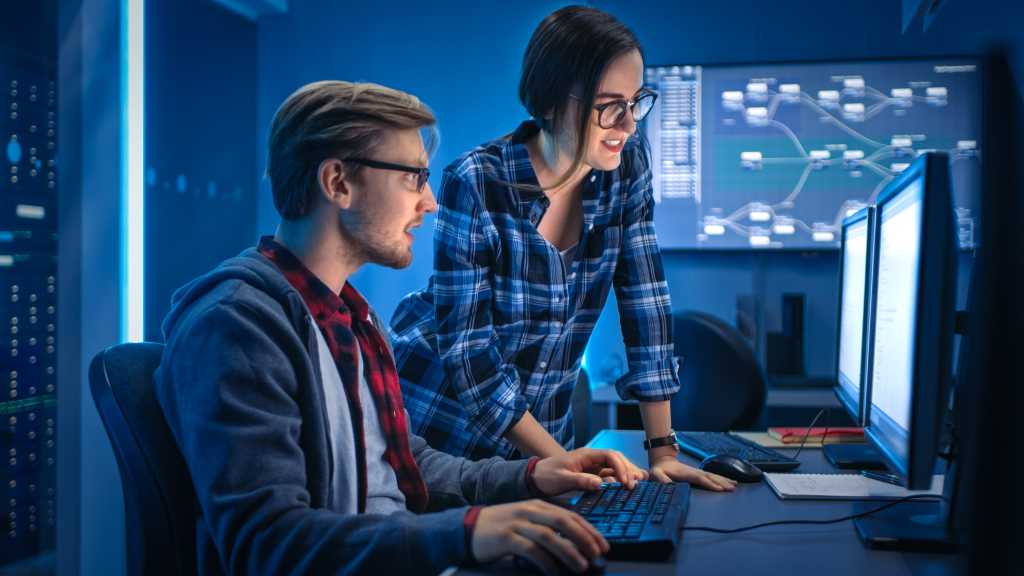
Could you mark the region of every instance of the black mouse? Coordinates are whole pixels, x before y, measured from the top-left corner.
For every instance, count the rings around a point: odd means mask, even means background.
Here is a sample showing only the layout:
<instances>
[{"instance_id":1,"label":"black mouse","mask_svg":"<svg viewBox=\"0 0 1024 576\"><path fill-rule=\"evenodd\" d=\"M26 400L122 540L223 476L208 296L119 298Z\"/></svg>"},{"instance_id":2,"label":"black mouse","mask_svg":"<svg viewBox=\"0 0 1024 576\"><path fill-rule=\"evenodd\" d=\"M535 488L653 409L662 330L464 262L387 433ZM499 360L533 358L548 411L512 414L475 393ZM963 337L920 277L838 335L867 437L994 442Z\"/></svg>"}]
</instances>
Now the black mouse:
<instances>
[{"instance_id":1,"label":"black mouse","mask_svg":"<svg viewBox=\"0 0 1024 576\"><path fill-rule=\"evenodd\" d=\"M743 459L724 454L710 456L701 462L700 469L735 480L739 482L750 483L759 482L763 480L763 473L758 467Z\"/></svg>"}]
</instances>

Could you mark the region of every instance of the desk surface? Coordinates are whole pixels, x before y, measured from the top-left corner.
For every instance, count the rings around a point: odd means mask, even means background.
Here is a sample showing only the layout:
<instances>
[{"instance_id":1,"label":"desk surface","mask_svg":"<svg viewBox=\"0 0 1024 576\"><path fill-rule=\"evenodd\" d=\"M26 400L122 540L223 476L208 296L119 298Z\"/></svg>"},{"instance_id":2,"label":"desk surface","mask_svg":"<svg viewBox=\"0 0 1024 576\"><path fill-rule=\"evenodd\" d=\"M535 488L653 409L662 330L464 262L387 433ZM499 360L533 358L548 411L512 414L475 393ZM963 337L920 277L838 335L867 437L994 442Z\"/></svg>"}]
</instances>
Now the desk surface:
<instances>
[{"instance_id":1,"label":"desk surface","mask_svg":"<svg viewBox=\"0 0 1024 576\"><path fill-rule=\"evenodd\" d=\"M954 555L916 554L870 550L861 544L850 521L828 525L789 525L768 527L742 533L724 535L705 532L684 532L672 563L610 563L607 574L692 574L793 575L812 574L824 576L857 575L881 576L894 575L942 575L955 573ZM785 501L778 499L765 483L741 484L734 493L714 493L693 489L686 525L729 528L782 519L828 519L853 514L853 502L829 501ZM589 447L618 449L634 462L645 462L641 431L603 430L590 441ZM816 473L836 473L819 450L804 450L799 456L803 466L796 472ZM697 463L683 454L680 458L690 464ZM792 454L796 450L780 450Z\"/></svg>"}]
</instances>

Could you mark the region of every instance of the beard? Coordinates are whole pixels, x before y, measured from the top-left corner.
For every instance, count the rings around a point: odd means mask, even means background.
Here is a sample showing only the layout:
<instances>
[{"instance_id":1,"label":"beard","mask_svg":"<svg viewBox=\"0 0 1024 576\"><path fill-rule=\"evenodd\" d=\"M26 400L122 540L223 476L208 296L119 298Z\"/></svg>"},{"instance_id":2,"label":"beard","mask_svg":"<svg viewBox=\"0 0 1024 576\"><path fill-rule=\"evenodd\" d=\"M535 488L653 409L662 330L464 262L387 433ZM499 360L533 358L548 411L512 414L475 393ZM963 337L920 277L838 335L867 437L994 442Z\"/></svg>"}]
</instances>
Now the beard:
<instances>
[{"instance_id":1,"label":"beard","mask_svg":"<svg viewBox=\"0 0 1024 576\"><path fill-rule=\"evenodd\" d=\"M395 238L389 236L387 231L395 225L389 220L386 214L366 210L350 209L339 212L338 219L339 232L356 254L363 262L376 264L399 270L408 267L412 260L412 253L405 240L404 230Z\"/></svg>"}]
</instances>

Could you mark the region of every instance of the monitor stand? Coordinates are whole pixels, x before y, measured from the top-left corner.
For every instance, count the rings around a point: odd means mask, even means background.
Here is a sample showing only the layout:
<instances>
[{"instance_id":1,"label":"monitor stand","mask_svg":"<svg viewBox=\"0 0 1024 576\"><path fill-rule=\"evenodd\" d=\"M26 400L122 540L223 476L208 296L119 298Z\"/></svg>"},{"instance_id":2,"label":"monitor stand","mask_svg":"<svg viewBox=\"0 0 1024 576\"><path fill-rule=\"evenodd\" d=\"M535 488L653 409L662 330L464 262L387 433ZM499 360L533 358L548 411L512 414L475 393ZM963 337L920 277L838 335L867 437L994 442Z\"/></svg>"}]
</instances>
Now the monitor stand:
<instances>
[{"instance_id":1,"label":"monitor stand","mask_svg":"<svg viewBox=\"0 0 1024 576\"><path fill-rule=\"evenodd\" d=\"M938 552L949 553L955 551L955 544L949 532L948 507L942 502L909 501L900 503L872 515L856 519L854 524L859 537L868 547L878 549L923 552ZM877 502L855 504L854 513L861 513L877 508L884 504Z\"/></svg>"},{"instance_id":2,"label":"monitor stand","mask_svg":"<svg viewBox=\"0 0 1024 576\"><path fill-rule=\"evenodd\" d=\"M844 469L869 470L885 470L886 467L877 451L870 444L828 444L823 447L823 453L826 459L837 468Z\"/></svg>"}]
</instances>

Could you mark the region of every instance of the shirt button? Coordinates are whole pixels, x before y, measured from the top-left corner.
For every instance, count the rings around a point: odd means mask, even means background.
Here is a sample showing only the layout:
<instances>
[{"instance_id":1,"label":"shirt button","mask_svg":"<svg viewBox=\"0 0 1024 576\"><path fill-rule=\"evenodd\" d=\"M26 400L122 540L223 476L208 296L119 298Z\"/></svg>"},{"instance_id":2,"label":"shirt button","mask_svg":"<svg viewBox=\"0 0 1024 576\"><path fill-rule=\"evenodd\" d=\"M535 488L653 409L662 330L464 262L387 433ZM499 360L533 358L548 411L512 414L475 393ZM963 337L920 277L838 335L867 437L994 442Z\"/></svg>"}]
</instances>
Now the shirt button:
<instances>
[{"instance_id":1,"label":"shirt button","mask_svg":"<svg viewBox=\"0 0 1024 576\"><path fill-rule=\"evenodd\" d=\"M592 224L588 224L588 229L587 227L588 231L589 231L593 229L593 224L591 223Z\"/></svg>"},{"instance_id":2,"label":"shirt button","mask_svg":"<svg viewBox=\"0 0 1024 576\"><path fill-rule=\"evenodd\" d=\"M594 182L596 179L596 175L593 175L593 173L590 177L590 182Z\"/></svg>"},{"instance_id":3,"label":"shirt button","mask_svg":"<svg viewBox=\"0 0 1024 576\"><path fill-rule=\"evenodd\" d=\"M542 361L539 363L539 367L542 369L546 369L547 365L547 363L546 361Z\"/></svg>"},{"instance_id":4,"label":"shirt button","mask_svg":"<svg viewBox=\"0 0 1024 576\"><path fill-rule=\"evenodd\" d=\"M554 301L555 303L559 303L561 300L561 296L559 295L555 295L554 297Z\"/></svg>"}]
</instances>

